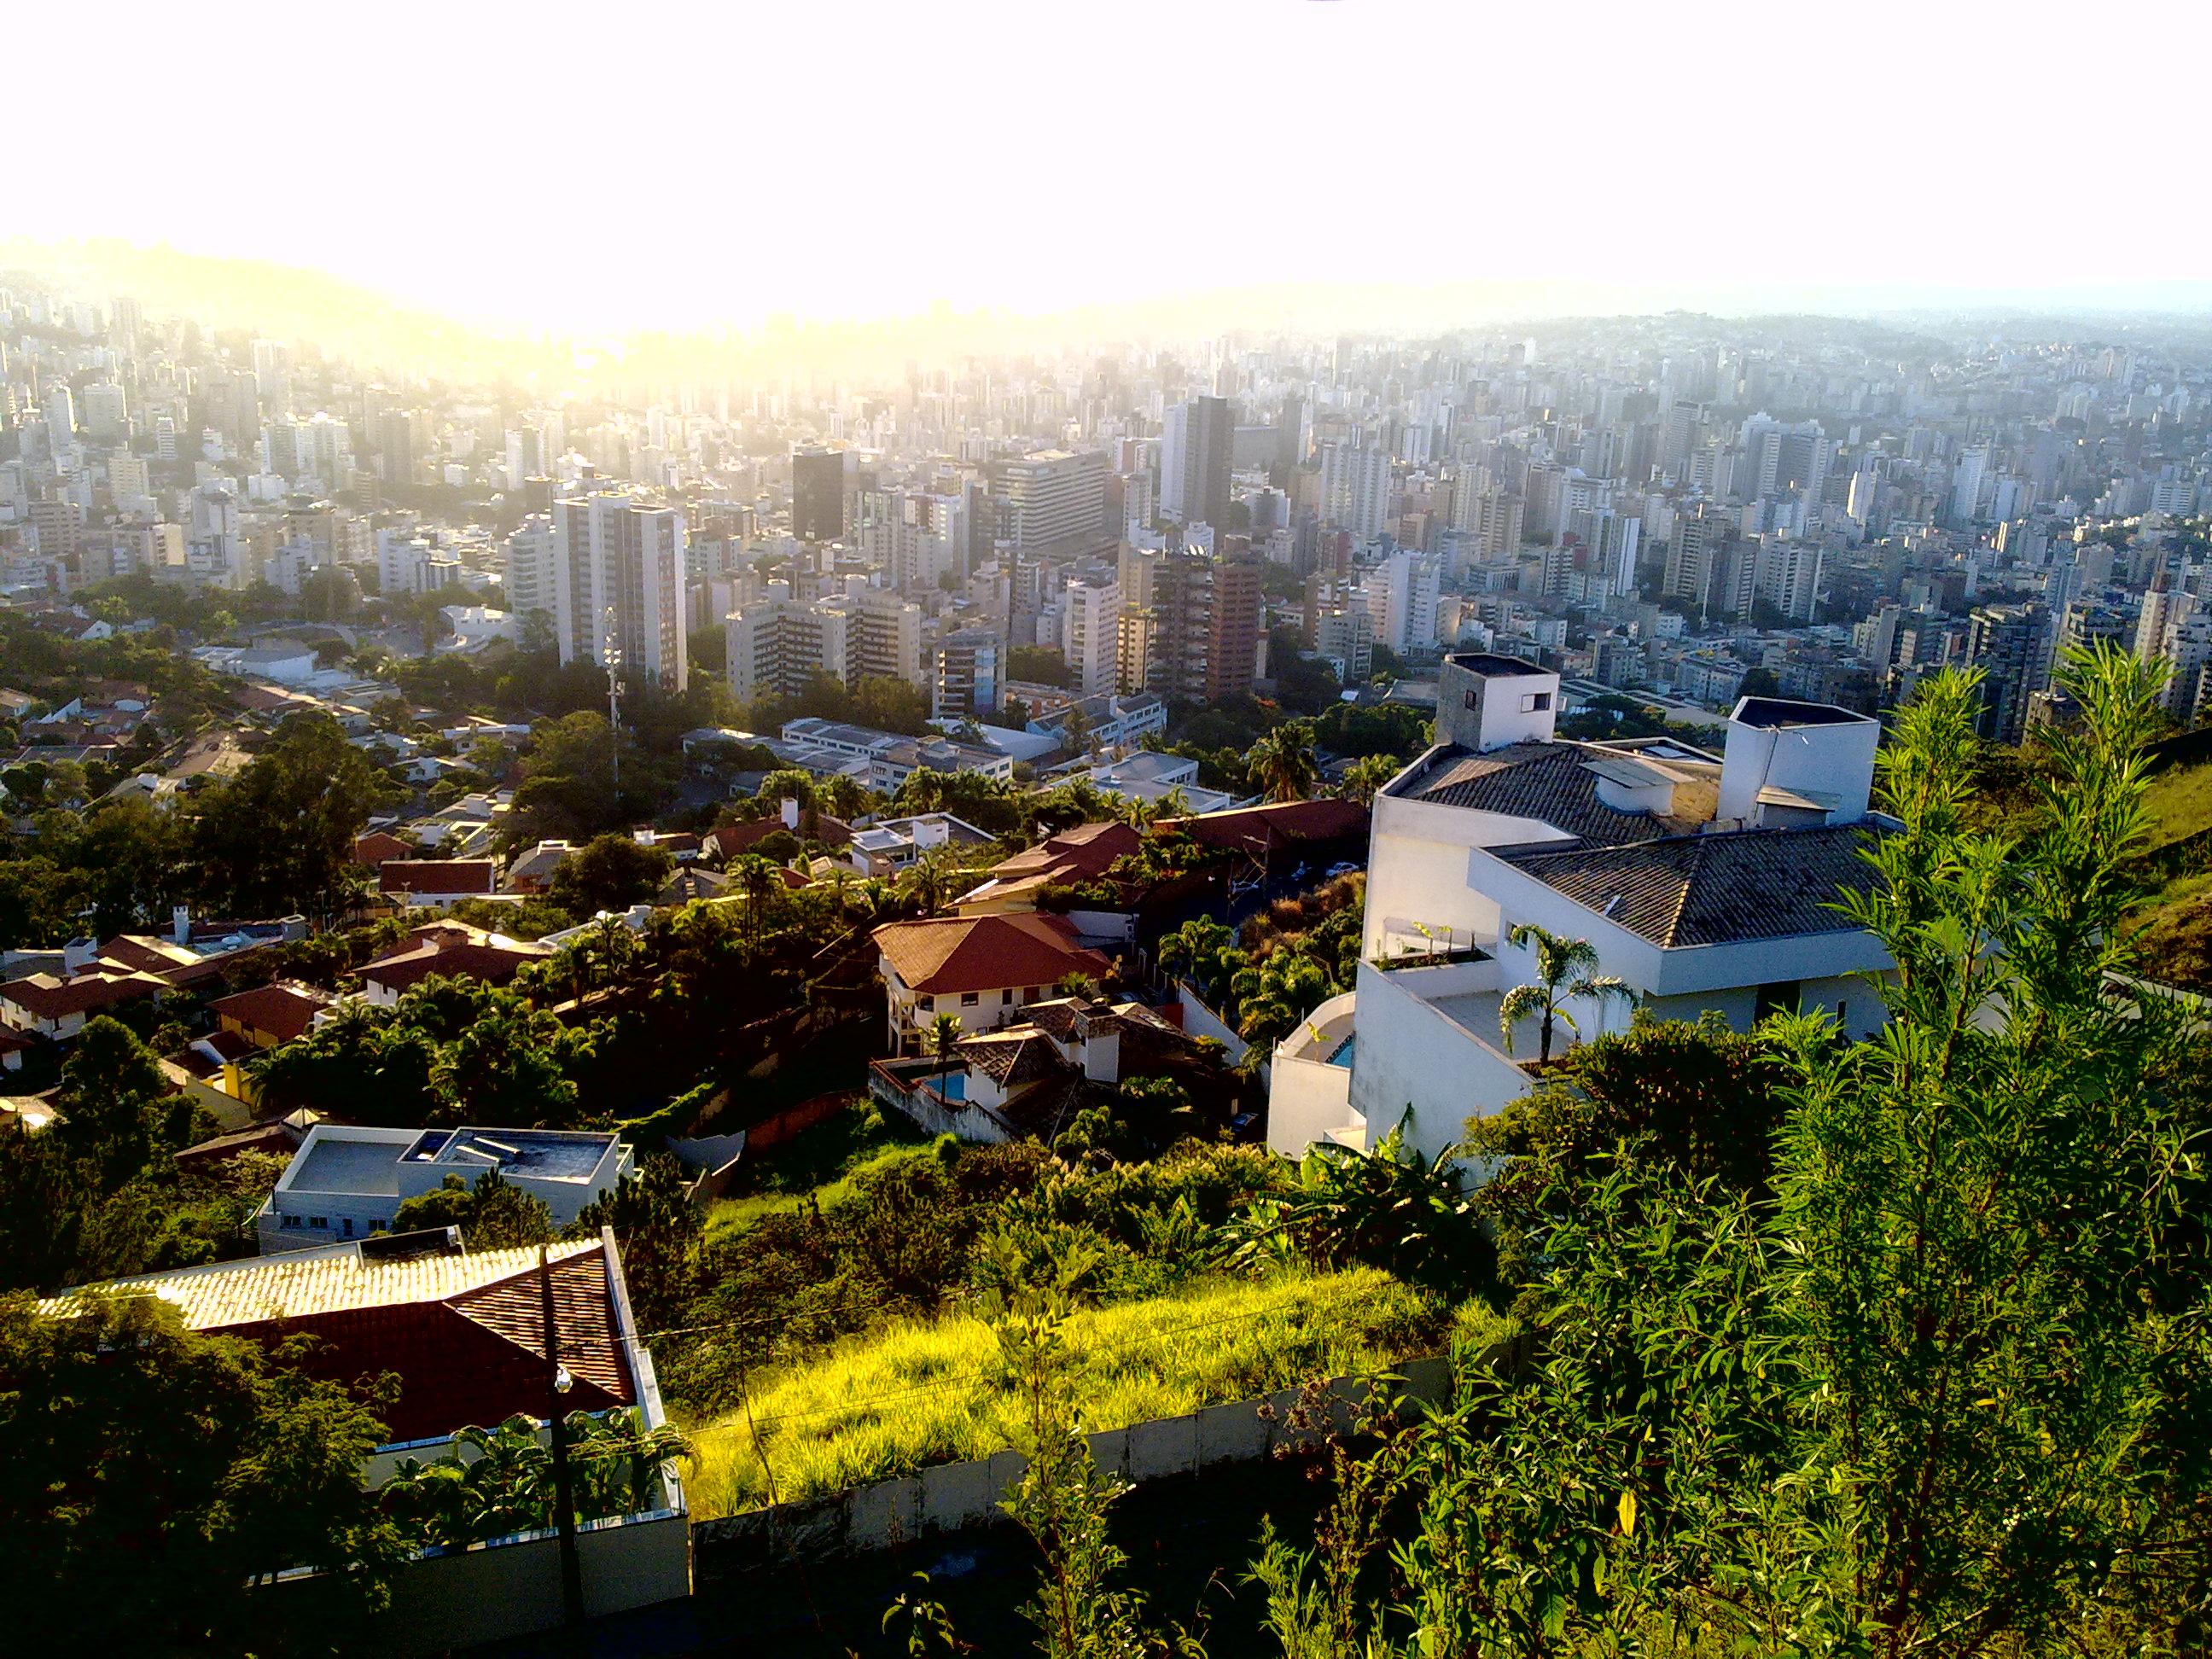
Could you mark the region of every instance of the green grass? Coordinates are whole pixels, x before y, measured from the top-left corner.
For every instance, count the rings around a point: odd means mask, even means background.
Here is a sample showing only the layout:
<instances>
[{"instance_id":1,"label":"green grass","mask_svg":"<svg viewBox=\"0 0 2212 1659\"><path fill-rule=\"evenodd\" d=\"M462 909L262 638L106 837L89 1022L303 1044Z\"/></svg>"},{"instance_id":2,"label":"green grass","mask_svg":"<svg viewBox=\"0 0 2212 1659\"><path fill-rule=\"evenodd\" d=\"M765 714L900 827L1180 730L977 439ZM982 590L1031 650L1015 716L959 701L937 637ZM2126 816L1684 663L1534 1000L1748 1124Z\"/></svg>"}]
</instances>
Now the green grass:
<instances>
[{"instance_id":1,"label":"green grass","mask_svg":"<svg viewBox=\"0 0 2212 1659\"><path fill-rule=\"evenodd\" d=\"M751 1426L742 1411L686 1428L699 1449L689 1486L698 1518L757 1508L769 1501L769 1485L753 1438L756 1431L772 1465L776 1497L787 1503L913 1472L931 1464L984 1456L1006 1446L1002 1398L988 1380L997 1356L994 1333L981 1320L959 1316L901 1326L842 1345L817 1360L763 1376L753 1395ZM1287 1274L1262 1282L1213 1280L1178 1295L1074 1313L1061 1330L1070 1364L1079 1373L1082 1426L1093 1432L1261 1395L1316 1379L1379 1369L1438 1347L1447 1322L1430 1301L1377 1270L1364 1269L1334 1274Z\"/></svg>"},{"instance_id":2,"label":"green grass","mask_svg":"<svg viewBox=\"0 0 2212 1659\"><path fill-rule=\"evenodd\" d=\"M2154 823L2150 845L2153 850L2212 830L2212 763L2174 768L2156 775L2148 785L2144 805Z\"/></svg>"},{"instance_id":3,"label":"green grass","mask_svg":"<svg viewBox=\"0 0 2212 1659\"><path fill-rule=\"evenodd\" d=\"M766 1152L741 1176L742 1189L710 1204L706 1216L704 1238L710 1247L769 1215L801 1207L810 1196L825 1208L847 1194L853 1176L866 1167L879 1164L929 1139L903 1116L882 1111L863 1095L841 1112Z\"/></svg>"}]
</instances>

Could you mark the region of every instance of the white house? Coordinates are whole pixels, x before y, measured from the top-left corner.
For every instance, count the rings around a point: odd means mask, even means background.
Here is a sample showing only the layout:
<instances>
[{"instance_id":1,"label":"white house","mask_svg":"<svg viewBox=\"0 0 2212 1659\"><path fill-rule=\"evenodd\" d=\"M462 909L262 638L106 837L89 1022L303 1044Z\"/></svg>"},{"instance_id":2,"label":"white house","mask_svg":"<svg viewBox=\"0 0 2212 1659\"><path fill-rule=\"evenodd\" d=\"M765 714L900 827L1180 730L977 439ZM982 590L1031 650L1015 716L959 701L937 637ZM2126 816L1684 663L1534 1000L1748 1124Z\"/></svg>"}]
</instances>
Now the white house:
<instances>
[{"instance_id":1,"label":"white house","mask_svg":"<svg viewBox=\"0 0 2212 1659\"><path fill-rule=\"evenodd\" d=\"M1732 713L1720 757L1668 737L1598 745L1553 738L1559 677L1518 659L1465 653L1447 658L1439 678L1438 744L1375 798L1362 953L1354 990L1322 1004L1273 1057L1268 1144L1291 1157L1323 1139L1363 1147L1411 1110L1408 1139L1431 1155L1456 1142L1468 1118L1495 1113L1527 1090L1540 1042L1533 1020L1516 1030L1510 1049L1499 1024L1502 996L1534 976L1534 950L1506 942L1518 923L1589 942L1639 1005L1664 1018L1693 1018L1713 1009L1741 1030L1770 1008L1823 1006L1856 1037L1880 1028L1883 1008L1858 974L1892 965L1877 941L1830 908L1841 890L1869 886L1874 873L1858 854L1868 834L1891 825L1869 810L1878 724L1832 706L1747 697ZM1632 1005L1567 1005L1584 1039L1627 1024Z\"/></svg>"},{"instance_id":2,"label":"white house","mask_svg":"<svg viewBox=\"0 0 2212 1659\"><path fill-rule=\"evenodd\" d=\"M456 1176L471 1187L488 1170L545 1203L556 1226L569 1226L586 1206L611 1192L631 1170L631 1150L610 1133L521 1129L411 1129L318 1124L311 1130L256 1217L261 1253L307 1249L391 1231L395 1211L406 1200L441 1188L447 1176Z\"/></svg>"}]
</instances>

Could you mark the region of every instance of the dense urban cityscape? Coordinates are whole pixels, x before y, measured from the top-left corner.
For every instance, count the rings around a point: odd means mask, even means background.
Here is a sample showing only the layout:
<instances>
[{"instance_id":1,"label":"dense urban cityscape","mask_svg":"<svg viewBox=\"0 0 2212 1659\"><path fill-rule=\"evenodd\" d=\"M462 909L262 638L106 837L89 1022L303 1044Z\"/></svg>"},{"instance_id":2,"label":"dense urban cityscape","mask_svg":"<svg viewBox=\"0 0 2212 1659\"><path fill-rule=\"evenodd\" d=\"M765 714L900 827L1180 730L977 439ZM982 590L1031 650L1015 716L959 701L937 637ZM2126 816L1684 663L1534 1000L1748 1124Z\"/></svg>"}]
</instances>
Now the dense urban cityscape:
<instances>
[{"instance_id":1,"label":"dense urban cityscape","mask_svg":"<svg viewBox=\"0 0 2212 1659\"><path fill-rule=\"evenodd\" d=\"M249 1402L300 1364L323 1486L258 1480L264 1517L157 1555L57 1534L33 1567L90 1587L144 1572L64 1644L156 1632L329 1651L343 1616L408 1652L580 1627L669 1651L816 1651L858 1638L776 1577L833 1570L914 1628L1012 1641L1019 1582L1042 1560L1047 1651L1125 1652L1147 1615L1114 1582L1148 1552L1164 1607L1224 1550L1255 1550L1269 1628L1317 1619L1311 1573L1368 1571L1391 1526L1439 1544L1468 1515L1399 1468L1425 1517L1328 1519L1264 1472L1331 1455L1381 1477L1417 1404L1516 1376L1460 1456L1522 1412L1581 1413L1625 1376L1555 1399L1526 1370L1528 1344L1612 1340L1542 1297L1568 1271L1538 1261L1610 1148L1753 1203L1809 1190L1821 1103L1932 1019L1910 964L1956 979L1954 1012L1999 997L2121 1057L2116 1085L2021 1081L2041 1051L1995 1036L1963 1090L2071 1088L2172 1201L2142 1258L2172 1311L2130 1331L2154 1369L2202 1347L2197 1092L2158 1083L2201 1039L2148 1002L2212 989L2203 899L2212 678L2212 330L2172 316L1566 317L1424 335L1265 331L626 387L379 366L23 270L0 277L0 1047L11 1159L0 1174L0 1273L21 1290L0 1374L20 1433L52 1429L40 1359L74 1341L194 1376L193 1343L251 1339L218 1440L234 1460L300 1455L301 1427ZM2011 1626L2191 1644L2202 1595L2125 1589L2129 1612L2091 1618L2063 1599ZM2206 1491L2157 1455L2130 1547L2201 1569ZM1547 1535L1636 1561L1632 1472ZM1409 1627L1490 1629L1557 1620L1529 1601L1454 1601ZM2092 1532L2123 1519L2041 1486L2032 1455L2007 1489ZM284 1568L316 1570L193 1613L169 1597ZM48 1470L56 1439L6 1502L20 1525L49 1525ZM1395 1373L1355 1421L1298 1390ZM975 1583L900 1595L896 1575L987 1559ZM2033 844L2002 901L1961 873ZM1988 988L1942 953L2031 964ZM992 1526L1001 1499L1042 1553L1013 1552ZM1951 1601L1851 1615L1903 1630ZM2138 1435L2186 1390L2096 1430ZM1322 1554L1263 1549L1262 1514ZM1656 1267L1637 1295L1702 1295Z\"/></svg>"},{"instance_id":2,"label":"dense urban cityscape","mask_svg":"<svg viewBox=\"0 0 2212 1659\"><path fill-rule=\"evenodd\" d=\"M1443 0L702 7L122 5L8 18L16 184L0 235L0 1584L10 1651L318 1659L924 1659L1032 1652L1054 1659L2199 1659L2212 1639L2212 228L2172 207L2191 106L2139 68L2202 58L2202 21L2123 0L2087 15L1873 2L1852 11L1480 9Z\"/></svg>"}]
</instances>

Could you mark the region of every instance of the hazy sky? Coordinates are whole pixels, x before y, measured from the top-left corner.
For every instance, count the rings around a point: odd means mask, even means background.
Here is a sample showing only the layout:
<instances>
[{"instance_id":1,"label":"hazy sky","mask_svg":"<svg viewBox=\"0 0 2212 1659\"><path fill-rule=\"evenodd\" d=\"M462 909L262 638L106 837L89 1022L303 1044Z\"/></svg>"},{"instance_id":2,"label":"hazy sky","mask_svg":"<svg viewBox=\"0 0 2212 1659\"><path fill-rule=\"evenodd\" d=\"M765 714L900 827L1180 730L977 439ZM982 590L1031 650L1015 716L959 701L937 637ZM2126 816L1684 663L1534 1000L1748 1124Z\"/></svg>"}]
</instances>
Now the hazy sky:
<instances>
[{"instance_id":1,"label":"hazy sky","mask_svg":"<svg viewBox=\"0 0 2212 1659\"><path fill-rule=\"evenodd\" d=\"M2202 5L1986 3L1488 3L1486 0L1075 0L645 3L216 4L16 7L6 22L15 176L0 229L40 238L107 236L319 267L474 318L589 329L910 311L936 301L1034 310L1256 283L1569 277L1683 290L1707 283L2056 286L2212 276L2212 219L2191 208L2202 153L2186 74L2209 44Z\"/></svg>"}]
</instances>

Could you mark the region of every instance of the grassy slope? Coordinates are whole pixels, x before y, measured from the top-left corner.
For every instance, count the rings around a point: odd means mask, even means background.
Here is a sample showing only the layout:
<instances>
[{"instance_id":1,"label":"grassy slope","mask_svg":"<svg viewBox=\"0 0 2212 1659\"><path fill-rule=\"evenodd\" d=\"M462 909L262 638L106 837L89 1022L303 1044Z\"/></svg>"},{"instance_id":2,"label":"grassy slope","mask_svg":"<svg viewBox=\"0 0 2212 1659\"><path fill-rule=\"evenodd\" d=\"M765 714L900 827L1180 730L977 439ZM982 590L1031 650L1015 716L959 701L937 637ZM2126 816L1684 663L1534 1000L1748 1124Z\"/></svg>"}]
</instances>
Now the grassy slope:
<instances>
[{"instance_id":1,"label":"grassy slope","mask_svg":"<svg viewBox=\"0 0 2212 1659\"><path fill-rule=\"evenodd\" d=\"M2199 992L2212 992L2212 872L2185 870L2166 880L2131 927L2147 977ZM2212 835L2212 763L2176 768L2154 777L2149 786L2145 801L2154 823L2151 850L2155 853L2195 837Z\"/></svg>"},{"instance_id":2,"label":"grassy slope","mask_svg":"<svg viewBox=\"0 0 2212 1659\"><path fill-rule=\"evenodd\" d=\"M906 1118L878 1110L866 1097L860 1097L836 1116L808 1128L747 1167L736 1192L709 1205L705 1228L708 1243L716 1243L765 1215L800 1207L810 1196L825 1208L843 1194L852 1176L865 1166L928 1139Z\"/></svg>"},{"instance_id":3,"label":"grassy slope","mask_svg":"<svg viewBox=\"0 0 2212 1659\"><path fill-rule=\"evenodd\" d=\"M1176 1296L1076 1313L1062 1330L1071 1363L1081 1371L1084 1426L1095 1431L1388 1364L1440 1346L1446 1321L1417 1293L1374 1269L1332 1274L1289 1274L1261 1283L1207 1281ZM990 1327L970 1317L902 1326L846 1344L818 1359L766 1378L754 1396L752 1429L743 1413L692 1426L700 1455L690 1483L696 1513L704 1517L756 1507L768 1501L768 1483L751 1437L756 1428L772 1462L777 1496L788 1502L914 1471L927 1464L981 1456L1005 1446L1000 1397L988 1380L997 1354Z\"/></svg>"}]
</instances>

